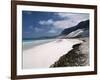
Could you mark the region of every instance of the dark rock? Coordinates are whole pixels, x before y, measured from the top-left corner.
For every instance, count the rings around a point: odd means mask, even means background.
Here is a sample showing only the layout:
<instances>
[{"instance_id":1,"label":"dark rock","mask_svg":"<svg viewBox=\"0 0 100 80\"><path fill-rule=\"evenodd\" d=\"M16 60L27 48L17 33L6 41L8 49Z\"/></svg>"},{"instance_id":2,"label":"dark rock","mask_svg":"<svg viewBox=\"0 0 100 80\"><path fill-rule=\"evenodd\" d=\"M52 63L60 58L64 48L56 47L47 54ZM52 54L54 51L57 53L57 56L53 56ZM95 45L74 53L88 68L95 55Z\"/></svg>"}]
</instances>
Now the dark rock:
<instances>
[{"instance_id":1,"label":"dark rock","mask_svg":"<svg viewBox=\"0 0 100 80\"><path fill-rule=\"evenodd\" d=\"M85 31L83 33L77 36L78 37L88 37L89 35L89 20L85 20L87 21L83 21L81 22L77 25L70 28L67 28L62 31L60 35L62 36L63 35L68 35L70 33L79 29L83 29Z\"/></svg>"}]
</instances>

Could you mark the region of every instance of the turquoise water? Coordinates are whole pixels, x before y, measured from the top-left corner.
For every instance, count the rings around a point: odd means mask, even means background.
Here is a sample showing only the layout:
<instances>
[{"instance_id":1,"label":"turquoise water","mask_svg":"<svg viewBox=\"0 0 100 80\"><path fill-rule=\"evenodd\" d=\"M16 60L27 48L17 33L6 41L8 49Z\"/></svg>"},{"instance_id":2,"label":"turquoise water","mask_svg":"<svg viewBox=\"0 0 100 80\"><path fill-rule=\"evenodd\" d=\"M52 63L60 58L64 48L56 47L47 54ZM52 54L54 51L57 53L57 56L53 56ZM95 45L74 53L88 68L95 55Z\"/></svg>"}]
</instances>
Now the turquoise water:
<instances>
[{"instance_id":1,"label":"turquoise water","mask_svg":"<svg viewBox=\"0 0 100 80\"><path fill-rule=\"evenodd\" d=\"M56 40L54 39L47 39L43 40L24 40L22 43L23 50L26 50L37 46L43 44Z\"/></svg>"}]
</instances>

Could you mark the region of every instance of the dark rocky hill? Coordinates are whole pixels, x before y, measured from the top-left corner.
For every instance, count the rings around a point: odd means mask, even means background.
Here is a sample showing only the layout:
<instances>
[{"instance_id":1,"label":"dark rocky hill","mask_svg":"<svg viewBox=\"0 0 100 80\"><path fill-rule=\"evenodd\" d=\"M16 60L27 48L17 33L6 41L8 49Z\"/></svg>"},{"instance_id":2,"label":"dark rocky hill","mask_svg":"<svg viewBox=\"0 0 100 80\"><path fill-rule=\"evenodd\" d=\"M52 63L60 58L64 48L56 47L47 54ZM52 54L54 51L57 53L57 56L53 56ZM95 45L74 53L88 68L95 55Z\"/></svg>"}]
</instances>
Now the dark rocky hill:
<instances>
[{"instance_id":1,"label":"dark rocky hill","mask_svg":"<svg viewBox=\"0 0 100 80\"><path fill-rule=\"evenodd\" d=\"M78 37L86 37L89 36L89 20L83 21L79 23L79 24L70 28L65 29L61 33L61 36L64 36L65 35L65 36L71 34L70 36L67 37L73 37L73 36L71 36L73 34L73 35L76 34L76 31L83 31L83 32L81 32L81 33L80 32L77 32L77 36L76 37L78 36ZM78 33L80 33L79 35ZM75 33L74 32L75 32ZM72 34L71 34L72 33Z\"/></svg>"}]
</instances>

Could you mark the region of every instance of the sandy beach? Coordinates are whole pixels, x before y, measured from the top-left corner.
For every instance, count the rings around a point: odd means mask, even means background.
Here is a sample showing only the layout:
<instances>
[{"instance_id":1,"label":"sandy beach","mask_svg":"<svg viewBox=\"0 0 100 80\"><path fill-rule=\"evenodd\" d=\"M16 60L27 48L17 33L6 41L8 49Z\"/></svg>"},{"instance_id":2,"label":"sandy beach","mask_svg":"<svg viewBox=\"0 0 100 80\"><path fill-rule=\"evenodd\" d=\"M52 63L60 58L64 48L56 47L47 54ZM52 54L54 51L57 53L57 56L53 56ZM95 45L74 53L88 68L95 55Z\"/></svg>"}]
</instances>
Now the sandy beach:
<instances>
[{"instance_id":1,"label":"sandy beach","mask_svg":"<svg viewBox=\"0 0 100 80\"><path fill-rule=\"evenodd\" d=\"M57 40L47 43L34 47L31 48L26 50L23 50L23 69L27 69L38 68L49 68L50 66L51 65L56 61L63 55L65 54L72 49L72 46L79 43L81 43L83 42L77 39L57 39Z\"/></svg>"}]
</instances>

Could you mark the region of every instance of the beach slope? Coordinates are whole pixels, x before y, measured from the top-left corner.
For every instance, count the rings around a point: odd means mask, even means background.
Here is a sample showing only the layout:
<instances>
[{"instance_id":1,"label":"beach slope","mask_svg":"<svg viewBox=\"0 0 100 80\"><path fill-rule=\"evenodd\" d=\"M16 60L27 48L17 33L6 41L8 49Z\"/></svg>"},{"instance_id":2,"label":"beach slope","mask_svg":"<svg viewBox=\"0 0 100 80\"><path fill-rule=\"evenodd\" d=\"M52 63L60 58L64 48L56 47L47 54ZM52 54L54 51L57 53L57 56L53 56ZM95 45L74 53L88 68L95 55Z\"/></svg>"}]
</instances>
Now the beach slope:
<instances>
[{"instance_id":1,"label":"beach slope","mask_svg":"<svg viewBox=\"0 0 100 80\"><path fill-rule=\"evenodd\" d=\"M76 44L82 43L83 41L76 39L55 39L57 40L47 43L34 47L31 48L26 50L23 50L23 69L27 69L40 68L49 68L50 66L51 65L55 63L53 62L57 62L55 61L59 60L60 57L68 52L72 49L73 49L72 46Z\"/></svg>"}]
</instances>

